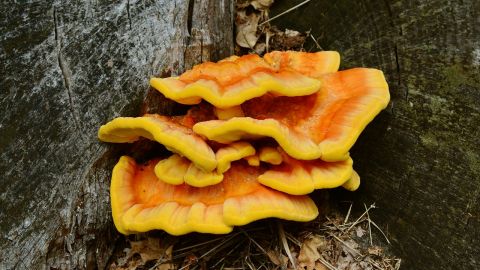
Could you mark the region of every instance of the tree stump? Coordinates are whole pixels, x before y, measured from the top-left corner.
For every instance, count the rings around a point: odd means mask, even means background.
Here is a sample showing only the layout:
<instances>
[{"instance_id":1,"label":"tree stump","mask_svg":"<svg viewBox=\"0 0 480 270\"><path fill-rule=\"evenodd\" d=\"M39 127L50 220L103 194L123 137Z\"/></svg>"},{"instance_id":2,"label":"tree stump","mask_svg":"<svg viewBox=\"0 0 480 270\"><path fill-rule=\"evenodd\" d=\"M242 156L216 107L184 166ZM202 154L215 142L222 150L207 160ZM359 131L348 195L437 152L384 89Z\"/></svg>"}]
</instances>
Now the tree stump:
<instances>
[{"instance_id":1,"label":"tree stump","mask_svg":"<svg viewBox=\"0 0 480 270\"><path fill-rule=\"evenodd\" d=\"M380 210L374 220L387 228L397 255L403 260L402 269L480 269L480 161L480 41L480 2L475 0L455 1L438 0L416 1L378 0L370 1L312 1L272 22L281 28L288 28L303 31L311 30L312 34L324 50L338 50L342 56L342 68L362 66L379 68L386 73L392 98L388 109L379 115L367 128L352 150L355 168L363 179L360 191L343 196L350 200L354 195L356 204L363 206L363 202L375 201ZM303 1L275 1L271 16L279 13ZM337 193L331 197L344 195Z\"/></svg>"},{"instance_id":2,"label":"tree stump","mask_svg":"<svg viewBox=\"0 0 480 270\"><path fill-rule=\"evenodd\" d=\"M15 3L1 6L0 32L2 36L0 51L0 104L3 109L0 122L0 171L2 175L0 189L0 269L84 269L105 268L118 236L112 222L109 201L110 172L120 152L98 142L96 134L100 125L118 116L135 116L139 114L143 99L148 89L148 77L166 72L176 74L201 61L216 60L233 54L233 0L179 0L137 1L125 0L101 2L62 2L56 1ZM166 114L171 113L174 103L163 99L159 108Z\"/></svg>"},{"instance_id":3,"label":"tree stump","mask_svg":"<svg viewBox=\"0 0 480 270\"><path fill-rule=\"evenodd\" d=\"M0 104L3 109L0 122L0 260L0 269L81 269L104 268L119 236L112 225L108 192L110 172L116 159L125 149L110 147L96 140L98 126L115 117L138 115L148 88L148 77L160 74L177 74L197 63L208 59L217 60L233 53L233 4L231 0L182 0L135 1L126 0L113 3L49 1L2 5L0 23ZM338 0L334 1L312 1L272 22L277 26L299 30L310 30L322 48L341 51L343 68L358 66L376 67L384 70L391 88L392 103L366 130L352 150L356 169L362 177L363 184L359 192L346 194L358 204L374 200L380 208L374 220L387 229L395 251L404 260L403 269L480 269L480 146L479 142L480 105L480 2L473 0L456 1L440 0L412 1L386 0L360 1ZM271 16L288 9L300 1L275 1ZM175 110L173 102L161 98L156 109L168 114ZM343 192L334 192L332 197L343 197Z\"/></svg>"}]
</instances>

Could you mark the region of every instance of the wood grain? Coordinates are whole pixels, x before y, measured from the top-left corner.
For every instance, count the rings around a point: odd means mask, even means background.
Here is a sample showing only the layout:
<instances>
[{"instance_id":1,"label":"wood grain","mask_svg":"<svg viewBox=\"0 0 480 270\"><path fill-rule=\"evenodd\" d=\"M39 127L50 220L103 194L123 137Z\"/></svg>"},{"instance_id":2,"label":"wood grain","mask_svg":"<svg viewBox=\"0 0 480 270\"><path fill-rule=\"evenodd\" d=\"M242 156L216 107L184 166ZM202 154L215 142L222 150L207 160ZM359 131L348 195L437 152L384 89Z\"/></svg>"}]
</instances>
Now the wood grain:
<instances>
[{"instance_id":1,"label":"wood grain","mask_svg":"<svg viewBox=\"0 0 480 270\"><path fill-rule=\"evenodd\" d=\"M25 1L21 4L1 5L0 10L0 45L0 108L0 173L0 269L84 269L105 268L118 236L112 224L109 202L109 176L114 163L123 151L98 142L96 133L100 125L117 116L134 116L140 113L142 101L148 89L148 77L166 72L177 74L199 61L225 57L233 53L233 2L229 0L196 1L180 0L171 1L153 0L143 1L125 0L121 1L76 1L72 2L48 1ZM172 112L172 103L166 102L159 108L166 113Z\"/></svg>"},{"instance_id":2,"label":"wood grain","mask_svg":"<svg viewBox=\"0 0 480 270\"><path fill-rule=\"evenodd\" d=\"M349 200L354 196L356 205L363 212L363 203L377 202L378 209L376 219L388 232L393 241L393 248L397 255L403 259L402 269L479 269L480 264L480 144L478 140L480 133L480 2L475 0L453 1L442 0L412 1L389 0L357 1L340 0L336 1L313 1L273 22L277 26L306 31L310 29L324 50L338 50L342 56L342 68L361 66L378 68L384 71L389 82L392 99L388 109L382 113L369 125L352 150L355 168L363 179L361 189L354 193L336 193L331 196ZM276 1L271 17L300 1Z\"/></svg>"}]
</instances>

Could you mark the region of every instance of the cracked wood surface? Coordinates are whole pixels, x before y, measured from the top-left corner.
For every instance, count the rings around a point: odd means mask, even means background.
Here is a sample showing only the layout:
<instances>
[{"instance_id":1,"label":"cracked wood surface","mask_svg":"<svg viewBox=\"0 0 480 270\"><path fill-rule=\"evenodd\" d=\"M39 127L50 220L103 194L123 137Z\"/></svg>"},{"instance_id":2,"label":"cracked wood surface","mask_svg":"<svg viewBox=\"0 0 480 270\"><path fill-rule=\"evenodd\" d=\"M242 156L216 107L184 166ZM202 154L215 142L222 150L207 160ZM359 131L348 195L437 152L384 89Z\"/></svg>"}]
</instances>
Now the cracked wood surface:
<instances>
[{"instance_id":1,"label":"cracked wood surface","mask_svg":"<svg viewBox=\"0 0 480 270\"><path fill-rule=\"evenodd\" d=\"M375 201L380 208L374 220L387 230L397 256L403 258L402 269L480 269L480 165L480 45L480 2L476 0L453 1L445 0L411 1L389 0L357 1L340 0L336 1L314 1L272 22L280 27L306 31L310 29L323 49L336 50L342 54L342 68L361 66L381 68L385 73L390 86L392 99L388 109L380 114L367 128L352 150L355 168L363 179L361 189L353 194L334 193L333 196L345 196L341 199L351 200L354 195L356 205L363 211L363 203ZM276 1L271 16L289 8L299 1Z\"/></svg>"},{"instance_id":2,"label":"cracked wood surface","mask_svg":"<svg viewBox=\"0 0 480 270\"><path fill-rule=\"evenodd\" d=\"M97 141L96 132L100 125L117 116L133 116L139 114L142 101L147 91L149 76L165 73L178 74L199 61L223 58L233 53L233 4L231 0L198 1L194 0L124 1L94 2L26 1L21 4L1 5L0 10L0 103L2 110L0 117L0 256L0 269L85 269L104 268L115 245L118 234L112 225L108 194L110 172L114 163L124 149L115 150ZM166 113L172 112L173 103L165 100L157 100L162 105L157 108Z\"/></svg>"}]
</instances>

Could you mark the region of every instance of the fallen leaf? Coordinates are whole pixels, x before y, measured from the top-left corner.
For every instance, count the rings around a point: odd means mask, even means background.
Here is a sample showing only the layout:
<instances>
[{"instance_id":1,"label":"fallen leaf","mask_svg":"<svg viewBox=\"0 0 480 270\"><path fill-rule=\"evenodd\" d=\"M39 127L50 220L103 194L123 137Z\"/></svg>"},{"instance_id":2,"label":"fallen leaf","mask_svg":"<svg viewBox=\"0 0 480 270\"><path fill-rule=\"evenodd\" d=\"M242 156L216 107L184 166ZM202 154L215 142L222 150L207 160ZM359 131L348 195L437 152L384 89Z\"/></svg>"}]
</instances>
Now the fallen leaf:
<instances>
[{"instance_id":1,"label":"fallen leaf","mask_svg":"<svg viewBox=\"0 0 480 270\"><path fill-rule=\"evenodd\" d=\"M247 7L250 5L251 0L236 0L235 3L235 7L237 11L238 13L238 11Z\"/></svg>"},{"instance_id":2,"label":"fallen leaf","mask_svg":"<svg viewBox=\"0 0 480 270\"><path fill-rule=\"evenodd\" d=\"M269 51L276 50L301 50L306 40L307 35L305 33L301 33L297 31L286 29L284 32L279 30L274 26L269 29Z\"/></svg>"},{"instance_id":3,"label":"fallen leaf","mask_svg":"<svg viewBox=\"0 0 480 270\"><path fill-rule=\"evenodd\" d=\"M342 244L343 250L345 253L349 253L353 255L351 256L357 256L360 254L361 254L359 250L359 246L354 240L350 239L346 240Z\"/></svg>"},{"instance_id":4,"label":"fallen leaf","mask_svg":"<svg viewBox=\"0 0 480 270\"><path fill-rule=\"evenodd\" d=\"M361 238L362 236L363 238L363 234L364 236L366 232L361 226L357 226L355 230L356 236Z\"/></svg>"},{"instance_id":5,"label":"fallen leaf","mask_svg":"<svg viewBox=\"0 0 480 270\"><path fill-rule=\"evenodd\" d=\"M368 254L372 255L381 256L383 253L383 249L381 247L377 246L370 246L372 247L368 247L367 252L368 250Z\"/></svg>"},{"instance_id":6,"label":"fallen leaf","mask_svg":"<svg viewBox=\"0 0 480 270\"><path fill-rule=\"evenodd\" d=\"M138 241L130 241L130 248L125 250L125 257L119 258L115 262L110 265L109 269L121 270L143 268L147 263L151 263L152 261L156 261L155 265L149 269L160 270L166 270L175 269L174 265L170 262L172 258L173 245L162 243L159 239L153 238L148 238Z\"/></svg>"},{"instance_id":7,"label":"fallen leaf","mask_svg":"<svg viewBox=\"0 0 480 270\"><path fill-rule=\"evenodd\" d=\"M257 10L263 10L267 9L273 4L274 0L252 0L250 4Z\"/></svg>"},{"instance_id":8,"label":"fallen leaf","mask_svg":"<svg viewBox=\"0 0 480 270\"><path fill-rule=\"evenodd\" d=\"M254 12L248 15L247 15L245 9L237 12L236 22L237 30L236 39L236 43L240 46L246 48L253 48L257 42L259 35L257 35L258 21L259 23L260 16Z\"/></svg>"},{"instance_id":9,"label":"fallen leaf","mask_svg":"<svg viewBox=\"0 0 480 270\"><path fill-rule=\"evenodd\" d=\"M267 252L267 256L268 256L271 262L278 266L283 266L287 265L288 262L288 258L284 255L273 250L268 250Z\"/></svg>"},{"instance_id":10,"label":"fallen leaf","mask_svg":"<svg viewBox=\"0 0 480 270\"><path fill-rule=\"evenodd\" d=\"M285 32L285 36L288 37L295 37L303 35L299 32L294 30L286 29Z\"/></svg>"},{"instance_id":11,"label":"fallen leaf","mask_svg":"<svg viewBox=\"0 0 480 270\"><path fill-rule=\"evenodd\" d=\"M298 258L297 259L300 267L304 269L311 270L316 270L316 264L317 260L321 257L319 250L325 249L326 241L324 237L317 235L312 235L302 243Z\"/></svg>"}]
</instances>

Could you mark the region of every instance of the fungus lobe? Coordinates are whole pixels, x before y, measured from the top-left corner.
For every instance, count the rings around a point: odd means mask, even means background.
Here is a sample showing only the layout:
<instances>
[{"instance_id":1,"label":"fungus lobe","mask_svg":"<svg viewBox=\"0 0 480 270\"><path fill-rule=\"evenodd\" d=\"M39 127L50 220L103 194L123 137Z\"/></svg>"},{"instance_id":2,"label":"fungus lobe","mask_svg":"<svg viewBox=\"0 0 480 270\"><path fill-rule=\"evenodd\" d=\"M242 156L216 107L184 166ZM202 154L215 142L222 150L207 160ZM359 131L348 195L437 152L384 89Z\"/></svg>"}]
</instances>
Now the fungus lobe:
<instances>
[{"instance_id":1,"label":"fungus lobe","mask_svg":"<svg viewBox=\"0 0 480 270\"><path fill-rule=\"evenodd\" d=\"M337 71L341 60L337 52L329 51L313 53L290 52L274 52L267 54L262 58L257 55L249 55L227 59L216 63L208 62L200 64L178 77L162 78L152 78L150 82L151 86L159 91L168 98L180 103L189 105L198 104L203 99L218 108L227 108L239 105L248 100L269 93L279 96L298 96L309 95L317 92L322 83L316 77L323 74Z\"/></svg>"},{"instance_id":2,"label":"fungus lobe","mask_svg":"<svg viewBox=\"0 0 480 270\"><path fill-rule=\"evenodd\" d=\"M267 95L251 100L241 106L246 117L236 117L226 120L211 120L198 123L193 126L194 132L214 141L227 144L242 139L255 139L263 137L272 137L291 156L297 159L306 160L321 159L327 161L340 161L348 159L349 150L365 127L389 102L388 86L382 72L374 69L356 68L324 75L320 78L322 82L322 86L316 94L299 97L279 97Z\"/></svg>"},{"instance_id":3,"label":"fungus lobe","mask_svg":"<svg viewBox=\"0 0 480 270\"><path fill-rule=\"evenodd\" d=\"M259 168L249 166L243 162L235 162L230 169L224 175L224 181L220 184L203 188L198 188L185 185L170 185L158 180L154 172L154 167L157 161L151 161L145 165L139 165L130 157L122 156L113 171L111 186L111 199L113 219L118 231L124 234L129 234L157 229L161 229L173 235L185 234L191 232L196 232L220 234L230 232L234 226L241 225L260 219L272 217L298 221L311 221L318 215L318 210L312 200L307 196L293 196L271 189L260 184L256 179L260 172Z\"/></svg>"}]
</instances>

